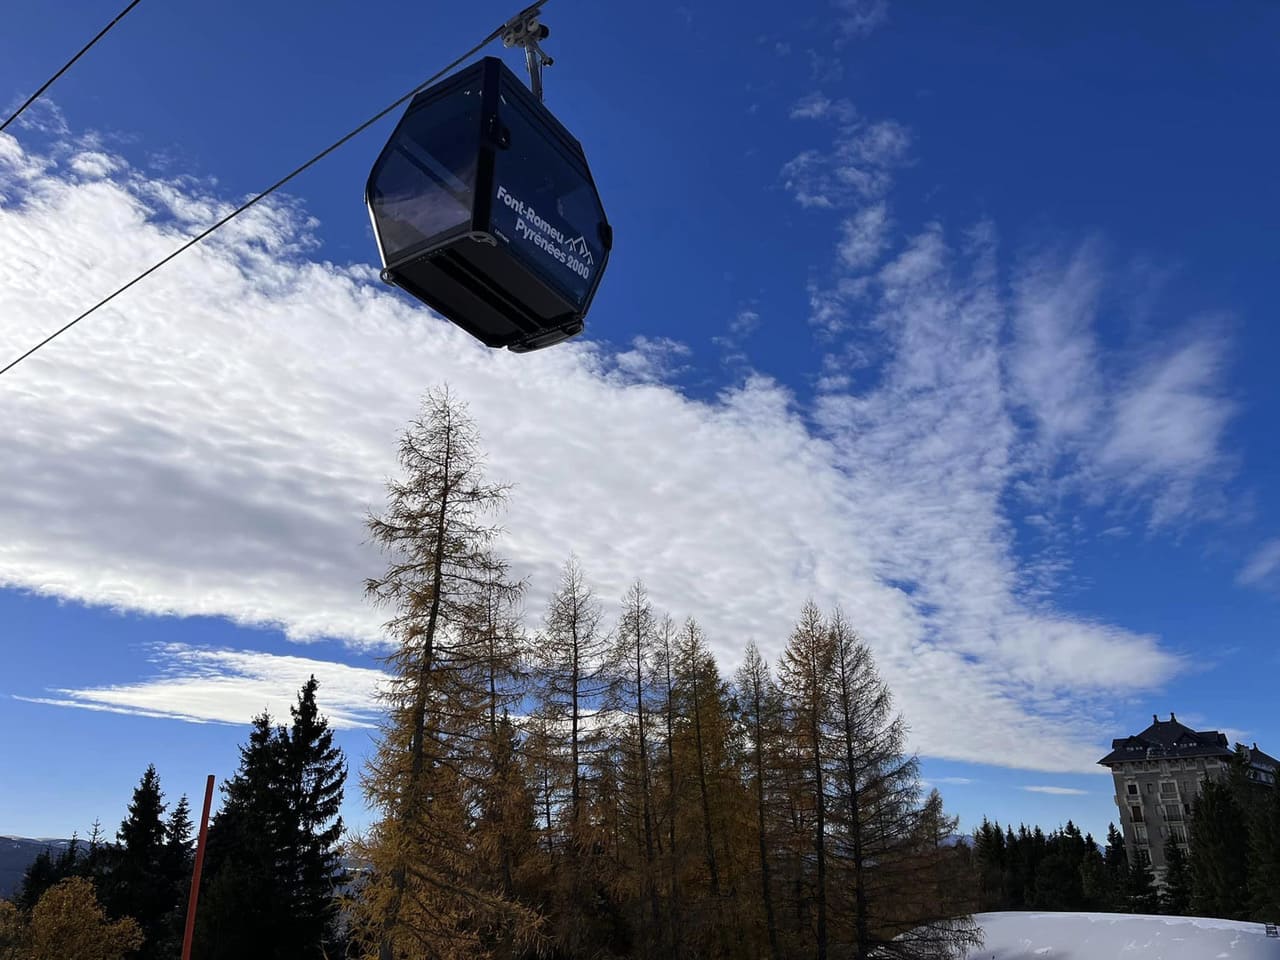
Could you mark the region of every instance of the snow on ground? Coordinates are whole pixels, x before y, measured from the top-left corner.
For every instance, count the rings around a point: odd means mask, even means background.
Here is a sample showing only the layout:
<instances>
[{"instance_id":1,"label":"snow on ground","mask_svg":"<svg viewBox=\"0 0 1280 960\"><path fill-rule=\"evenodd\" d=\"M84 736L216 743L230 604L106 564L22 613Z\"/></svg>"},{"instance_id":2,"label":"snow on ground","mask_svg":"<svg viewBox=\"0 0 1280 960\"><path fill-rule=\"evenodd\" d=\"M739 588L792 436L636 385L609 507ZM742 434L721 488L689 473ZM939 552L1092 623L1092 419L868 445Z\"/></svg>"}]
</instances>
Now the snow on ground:
<instances>
[{"instance_id":1,"label":"snow on ground","mask_svg":"<svg viewBox=\"0 0 1280 960\"><path fill-rule=\"evenodd\" d=\"M1275 927L1257 923L1200 918L1089 913L1050 913L1004 912L977 914L974 918L984 931L984 945L967 953L967 960L1137 960L1280 960L1280 940Z\"/></svg>"}]
</instances>

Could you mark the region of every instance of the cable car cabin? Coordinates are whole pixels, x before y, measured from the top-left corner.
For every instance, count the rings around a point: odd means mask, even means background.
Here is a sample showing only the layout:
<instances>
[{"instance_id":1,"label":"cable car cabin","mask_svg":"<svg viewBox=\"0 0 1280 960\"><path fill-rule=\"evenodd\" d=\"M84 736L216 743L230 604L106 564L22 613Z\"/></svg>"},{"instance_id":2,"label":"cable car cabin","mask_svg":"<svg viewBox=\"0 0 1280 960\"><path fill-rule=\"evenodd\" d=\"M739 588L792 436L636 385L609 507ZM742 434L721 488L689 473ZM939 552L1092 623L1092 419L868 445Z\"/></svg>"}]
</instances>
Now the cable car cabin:
<instances>
[{"instance_id":1,"label":"cable car cabin","mask_svg":"<svg viewBox=\"0 0 1280 960\"><path fill-rule=\"evenodd\" d=\"M488 345L523 352L548 346L578 334L608 260L612 235L580 144L499 59L491 57L416 95L375 163L367 183L366 196L383 263L382 279L400 287Z\"/></svg>"}]
</instances>

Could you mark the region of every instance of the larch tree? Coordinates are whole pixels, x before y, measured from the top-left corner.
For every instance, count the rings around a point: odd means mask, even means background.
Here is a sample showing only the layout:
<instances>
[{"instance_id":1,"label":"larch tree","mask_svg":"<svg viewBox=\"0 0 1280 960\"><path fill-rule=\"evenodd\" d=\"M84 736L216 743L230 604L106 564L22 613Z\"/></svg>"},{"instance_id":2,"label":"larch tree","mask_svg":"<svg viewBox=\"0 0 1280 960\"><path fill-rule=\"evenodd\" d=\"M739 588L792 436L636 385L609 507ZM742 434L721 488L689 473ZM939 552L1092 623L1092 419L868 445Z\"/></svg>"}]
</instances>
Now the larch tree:
<instances>
[{"instance_id":1,"label":"larch tree","mask_svg":"<svg viewBox=\"0 0 1280 960\"><path fill-rule=\"evenodd\" d=\"M738 702L738 715L745 756L744 767L750 778L756 818L755 827L758 855L758 876L760 900L768 946L768 956L773 960L782 960L775 912L771 863L774 853L771 832L773 818L767 800L771 762L780 727L781 705L779 692L755 642L751 640L746 649L743 662L736 675L736 690Z\"/></svg>"},{"instance_id":2,"label":"larch tree","mask_svg":"<svg viewBox=\"0 0 1280 960\"><path fill-rule=\"evenodd\" d=\"M628 734L624 740L624 794L629 798L624 812L636 821L636 852L639 898L648 913L648 923L639 923L641 956L647 956L654 945L649 941L660 929L660 904L657 873L657 840L655 833L652 774L652 739L649 694L654 666L657 623L644 584L636 580L623 598L611 659L616 674L615 697L618 710L629 718Z\"/></svg>"},{"instance_id":3,"label":"larch tree","mask_svg":"<svg viewBox=\"0 0 1280 960\"><path fill-rule=\"evenodd\" d=\"M92 881L82 877L73 877L62 881L47 891L32 910L25 934L25 952L16 954L27 960L122 960L145 945L143 933L138 923L131 917L110 921L96 897Z\"/></svg>"},{"instance_id":4,"label":"larch tree","mask_svg":"<svg viewBox=\"0 0 1280 960\"><path fill-rule=\"evenodd\" d=\"M814 920L811 944L816 960L826 960L829 950L827 864L828 858L828 775L829 763L827 730L831 715L831 676L833 656L829 633L820 610L811 600L805 606L784 650L779 669L779 683L783 692L789 738L794 751L795 775L812 807L812 819L807 831L812 853L813 873L808 895L813 904Z\"/></svg>"},{"instance_id":5,"label":"larch tree","mask_svg":"<svg viewBox=\"0 0 1280 960\"><path fill-rule=\"evenodd\" d=\"M565 815L566 837L572 856L586 841L583 831L583 784L586 754L590 750L599 711L610 682L608 667L609 637L601 628L602 609L586 581L581 565L571 556L562 569L559 585L549 602L545 616L545 628L533 651L533 666L540 712L555 730L560 730L568 785Z\"/></svg>"},{"instance_id":6,"label":"larch tree","mask_svg":"<svg viewBox=\"0 0 1280 960\"><path fill-rule=\"evenodd\" d=\"M676 628L671 616L664 616L658 625L656 633L656 670L661 686L659 711L661 715L663 743L660 773L654 778L662 784L661 810L665 828L658 831L659 847L665 833L666 847L663 858L666 874L667 920L666 929L668 954L676 960L685 954L683 939L684 921L683 898L680 880L680 834L677 814L681 793L680 776L675 759L675 731L677 710L676 691L677 666Z\"/></svg>"},{"instance_id":7,"label":"larch tree","mask_svg":"<svg viewBox=\"0 0 1280 960\"><path fill-rule=\"evenodd\" d=\"M573 956L598 947L598 930L582 904L607 899L602 890L609 881L601 858L599 820L588 815L588 793L601 770L595 756L602 747L602 711L610 685L609 638L602 626L603 612L576 558L572 557L564 564L557 589L548 603L542 633L533 647L531 660L538 717L549 753L541 759L554 773L551 778L566 789L553 805L558 814L554 849L557 853L553 929L558 946Z\"/></svg>"},{"instance_id":8,"label":"larch tree","mask_svg":"<svg viewBox=\"0 0 1280 960\"><path fill-rule=\"evenodd\" d=\"M744 937L739 915L738 882L744 862L741 825L746 819L749 806L731 751L732 722L728 686L724 683L699 624L689 617L675 638L675 696L674 757L678 795L675 813L681 840L675 848L675 863L680 875L681 907L685 921L684 942L693 955L701 957L732 956Z\"/></svg>"},{"instance_id":9,"label":"larch tree","mask_svg":"<svg viewBox=\"0 0 1280 960\"><path fill-rule=\"evenodd\" d=\"M365 953L386 960L427 955L438 958L486 957L505 945L532 943L540 936L540 916L504 894L501 885L477 874L474 812L481 800L475 774L491 737L485 687L484 638L474 629L495 590L514 592L505 563L495 553L495 514L505 502L505 488L486 480L478 433L464 405L442 389L426 396L421 413L404 434L399 449L400 478L389 482L387 508L368 522L371 534L388 558L385 573L366 582L369 596L393 612L385 627L396 648L384 661L391 678L383 694L388 714L363 780L366 797L380 815L359 848L371 868L355 918Z\"/></svg>"}]
</instances>

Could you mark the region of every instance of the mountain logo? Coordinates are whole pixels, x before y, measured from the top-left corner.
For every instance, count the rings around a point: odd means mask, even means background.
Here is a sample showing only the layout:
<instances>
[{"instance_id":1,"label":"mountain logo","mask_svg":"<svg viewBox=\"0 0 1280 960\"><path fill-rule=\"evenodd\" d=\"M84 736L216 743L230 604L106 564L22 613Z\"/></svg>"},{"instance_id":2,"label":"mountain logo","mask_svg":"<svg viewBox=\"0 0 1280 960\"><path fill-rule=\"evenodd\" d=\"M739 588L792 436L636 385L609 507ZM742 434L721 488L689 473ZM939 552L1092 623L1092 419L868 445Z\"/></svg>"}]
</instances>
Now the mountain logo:
<instances>
[{"instance_id":1,"label":"mountain logo","mask_svg":"<svg viewBox=\"0 0 1280 960\"><path fill-rule=\"evenodd\" d=\"M594 262L592 253L583 236L579 235L577 238L567 241L565 245L568 249L572 253L588 266L593 266Z\"/></svg>"}]
</instances>

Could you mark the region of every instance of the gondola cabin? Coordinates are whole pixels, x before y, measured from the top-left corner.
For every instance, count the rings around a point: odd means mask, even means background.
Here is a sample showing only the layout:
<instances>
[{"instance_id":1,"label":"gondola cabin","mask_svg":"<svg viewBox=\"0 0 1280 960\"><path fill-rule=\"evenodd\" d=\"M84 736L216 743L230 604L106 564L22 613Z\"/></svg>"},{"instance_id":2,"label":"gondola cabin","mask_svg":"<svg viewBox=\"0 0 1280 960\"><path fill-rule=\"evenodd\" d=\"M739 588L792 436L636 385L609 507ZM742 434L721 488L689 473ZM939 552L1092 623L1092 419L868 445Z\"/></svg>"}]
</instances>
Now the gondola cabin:
<instances>
[{"instance_id":1,"label":"gondola cabin","mask_svg":"<svg viewBox=\"0 0 1280 960\"><path fill-rule=\"evenodd\" d=\"M383 263L382 276L488 345L523 352L555 344L579 333L607 263L612 236L581 145L498 58L489 57L416 95L372 168L365 194Z\"/></svg>"}]
</instances>

